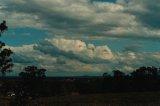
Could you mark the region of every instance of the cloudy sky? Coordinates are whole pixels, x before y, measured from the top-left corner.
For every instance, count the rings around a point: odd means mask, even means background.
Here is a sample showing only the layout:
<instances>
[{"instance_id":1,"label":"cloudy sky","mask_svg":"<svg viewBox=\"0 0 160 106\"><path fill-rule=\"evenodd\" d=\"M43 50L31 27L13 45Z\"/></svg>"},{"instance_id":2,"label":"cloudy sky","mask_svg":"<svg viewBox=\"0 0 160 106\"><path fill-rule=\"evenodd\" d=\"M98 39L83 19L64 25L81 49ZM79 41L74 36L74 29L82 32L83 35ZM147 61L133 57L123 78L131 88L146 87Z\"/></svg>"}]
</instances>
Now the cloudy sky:
<instances>
[{"instance_id":1,"label":"cloudy sky","mask_svg":"<svg viewBox=\"0 0 160 106\"><path fill-rule=\"evenodd\" d=\"M46 68L48 76L68 76L91 75L101 75L105 72L111 72L112 70L119 69L126 73L130 72L141 66L154 66L159 67L160 61L160 16L159 12L160 8L160 1L158 0L150 1L152 0L0 0L0 21L6 20L9 30L3 34L0 40L4 41L14 52L13 59L15 64L14 68L15 72L11 74L16 74L26 66L31 65L35 65L39 67Z\"/></svg>"}]
</instances>

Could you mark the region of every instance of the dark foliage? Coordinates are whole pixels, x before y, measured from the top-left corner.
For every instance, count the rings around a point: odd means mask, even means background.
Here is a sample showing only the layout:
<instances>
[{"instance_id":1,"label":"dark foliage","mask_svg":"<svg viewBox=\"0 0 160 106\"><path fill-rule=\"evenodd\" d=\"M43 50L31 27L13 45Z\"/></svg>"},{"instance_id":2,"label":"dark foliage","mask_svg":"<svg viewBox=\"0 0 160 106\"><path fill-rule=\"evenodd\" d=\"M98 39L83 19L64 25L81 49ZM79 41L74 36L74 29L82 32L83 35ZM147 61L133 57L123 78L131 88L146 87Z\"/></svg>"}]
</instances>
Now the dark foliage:
<instances>
[{"instance_id":1,"label":"dark foliage","mask_svg":"<svg viewBox=\"0 0 160 106\"><path fill-rule=\"evenodd\" d=\"M103 91L107 92L106 88L107 89L110 89L107 91L111 91L115 92L113 91L119 92L124 91L122 92L135 91L159 91L160 89L160 84L159 86L160 80L160 68L152 67L145 67L143 66L139 68L132 72L127 75L126 76L123 72L119 71L113 71L114 75L110 77L104 77L104 83L103 85L105 90Z\"/></svg>"},{"instance_id":2,"label":"dark foliage","mask_svg":"<svg viewBox=\"0 0 160 106\"><path fill-rule=\"evenodd\" d=\"M10 56L13 54L12 50L11 50L7 48L3 48L5 47L5 43L0 41L0 71L3 76L7 73L5 72L11 72L11 69L13 66L12 60ZM1 33L5 31L7 29L6 22L7 21L3 21L0 25L0 29Z\"/></svg>"},{"instance_id":3,"label":"dark foliage","mask_svg":"<svg viewBox=\"0 0 160 106\"><path fill-rule=\"evenodd\" d=\"M42 86L43 86L43 80L45 77L45 71L47 70L43 69L39 69L35 66L28 66L24 68L23 72L22 72L19 74L21 81L19 85L19 87L17 91L19 91L19 93L22 93L23 91L23 95L30 97L40 96L38 95L41 94L40 90L42 89L38 89Z\"/></svg>"},{"instance_id":4,"label":"dark foliage","mask_svg":"<svg viewBox=\"0 0 160 106\"><path fill-rule=\"evenodd\" d=\"M45 89L40 89L43 88L43 83L44 85L43 81L45 77L45 71L47 70L43 69L39 69L35 66L29 66L25 67L23 71L19 74L20 77L19 82L18 82L16 87L13 88L15 88L14 92L15 90L15 99L11 102L11 106L22 106L23 103L23 106L26 106L29 101L40 96L41 96L41 95L43 91L43 90L47 90Z\"/></svg>"},{"instance_id":5,"label":"dark foliage","mask_svg":"<svg viewBox=\"0 0 160 106\"><path fill-rule=\"evenodd\" d=\"M8 30L8 26L6 25L6 21L4 19L3 21L0 25L0 37L1 35L4 31Z\"/></svg>"},{"instance_id":6,"label":"dark foliage","mask_svg":"<svg viewBox=\"0 0 160 106\"><path fill-rule=\"evenodd\" d=\"M46 70L44 69L39 69L35 66L27 66L29 67L25 67L23 72L22 72L18 75L23 79L33 80L34 79L41 79L45 78L45 74Z\"/></svg>"}]
</instances>

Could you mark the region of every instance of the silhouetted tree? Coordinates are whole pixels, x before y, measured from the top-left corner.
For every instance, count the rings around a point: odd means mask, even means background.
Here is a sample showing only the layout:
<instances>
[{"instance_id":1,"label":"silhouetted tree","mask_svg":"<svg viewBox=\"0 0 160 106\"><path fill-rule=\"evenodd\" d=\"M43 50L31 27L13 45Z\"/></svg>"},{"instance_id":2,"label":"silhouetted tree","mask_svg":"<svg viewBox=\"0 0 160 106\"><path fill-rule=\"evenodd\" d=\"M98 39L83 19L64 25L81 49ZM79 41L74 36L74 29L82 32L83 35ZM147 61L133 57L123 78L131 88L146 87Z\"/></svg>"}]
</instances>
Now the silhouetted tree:
<instances>
[{"instance_id":1,"label":"silhouetted tree","mask_svg":"<svg viewBox=\"0 0 160 106\"><path fill-rule=\"evenodd\" d=\"M159 76L159 72L158 68L151 66L153 67L145 67L143 66L139 68L132 72L131 75L133 77L139 78L150 77L150 78L153 77L151 78L158 77Z\"/></svg>"},{"instance_id":2,"label":"silhouetted tree","mask_svg":"<svg viewBox=\"0 0 160 106\"><path fill-rule=\"evenodd\" d=\"M3 48L5 47L5 43L0 41L0 71L3 77L6 73L7 72L11 72L12 70L11 69L13 66L12 60L10 56L13 54L12 50L11 50L7 48ZM3 21L0 25L0 27L1 33L5 31L7 27L6 25L6 21Z\"/></svg>"},{"instance_id":3,"label":"silhouetted tree","mask_svg":"<svg viewBox=\"0 0 160 106\"><path fill-rule=\"evenodd\" d=\"M158 68L157 68L153 66L151 67L147 67L147 72L149 77L158 77L159 73L159 72Z\"/></svg>"},{"instance_id":4,"label":"silhouetted tree","mask_svg":"<svg viewBox=\"0 0 160 106\"><path fill-rule=\"evenodd\" d=\"M103 72L103 78L105 78L110 77L110 73L109 75L106 71L104 74Z\"/></svg>"},{"instance_id":5,"label":"silhouetted tree","mask_svg":"<svg viewBox=\"0 0 160 106\"><path fill-rule=\"evenodd\" d=\"M113 76L117 78L119 78L125 76L125 74L119 70L114 70L113 72Z\"/></svg>"},{"instance_id":6,"label":"silhouetted tree","mask_svg":"<svg viewBox=\"0 0 160 106\"><path fill-rule=\"evenodd\" d=\"M45 74L46 70L44 69L39 69L35 66L28 66L23 69L25 70L18 75L23 79L30 79L28 80L37 79L42 79L46 77Z\"/></svg>"},{"instance_id":7,"label":"silhouetted tree","mask_svg":"<svg viewBox=\"0 0 160 106\"><path fill-rule=\"evenodd\" d=\"M10 56L12 55L10 54L13 54L12 50L4 48L4 49L2 48L6 45L2 42L0 42L0 71L3 77L6 73L7 72L11 72L12 70L11 69L13 66L12 60Z\"/></svg>"},{"instance_id":8,"label":"silhouetted tree","mask_svg":"<svg viewBox=\"0 0 160 106\"><path fill-rule=\"evenodd\" d=\"M13 53L11 49L7 48L5 48L6 44L4 42L0 41L0 67L1 81L0 92L2 95L6 95L9 90L11 89L10 85L7 80L6 80L4 76L5 76L7 72L12 72L12 69L13 65L11 56ZM6 25L6 21L3 21L0 25L0 38L1 36L1 35L4 31L8 29L8 27Z\"/></svg>"},{"instance_id":9,"label":"silhouetted tree","mask_svg":"<svg viewBox=\"0 0 160 106\"><path fill-rule=\"evenodd\" d=\"M138 78L141 78L146 76L147 74L147 68L143 66L137 69L131 73L131 76Z\"/></svg>"},{"instance_id":10,"label":"silhouetted tree","mask_svg":"<svg viewBox=\"0 0 160 106\"><path fill-rule=\"evenodd\" d=\"M40 92L39 92L41 84L42 86L42 81L45 77L45 74L46 70L44 69L39 69L35 66L28 66L24 68L23 73L22 71L19 75L21 78L22 79L21 86L23 90L23 92L29 96L33 97L34 96L38 96Z\"/></svg>"},{"instance_id":11,"label":"silhouetted tree","mask_svg":"<svg viewBox=\"0 0 160 106\"><path fill-rule=\"evenodd\" d=\"M26 106L29 101L29 98L33 98L32 99L40 95L41 95L41 91L44 90L43 87L43 80L46 76L45 75L46 70L44 69L39 69L35 66L29 66L25 67L23 71L19 73L19 75L21 79L20 83L19 84L17 89L16 87L16 96L14 100L11 104L13 106L22 106L23 103L23 106Z\"/></svg>"},{"instance_id":12,"label":"silhouetted tree","mask_svg":"<svg viewBox=\"0 0 160 106\"><path fill-rule=\"evenodd\" d=\"M0 37L1 35L4 31L8 29L7 24L6 26L6 21L4 19L3 21L0 25Z\"/></svg>"}]
</instances>

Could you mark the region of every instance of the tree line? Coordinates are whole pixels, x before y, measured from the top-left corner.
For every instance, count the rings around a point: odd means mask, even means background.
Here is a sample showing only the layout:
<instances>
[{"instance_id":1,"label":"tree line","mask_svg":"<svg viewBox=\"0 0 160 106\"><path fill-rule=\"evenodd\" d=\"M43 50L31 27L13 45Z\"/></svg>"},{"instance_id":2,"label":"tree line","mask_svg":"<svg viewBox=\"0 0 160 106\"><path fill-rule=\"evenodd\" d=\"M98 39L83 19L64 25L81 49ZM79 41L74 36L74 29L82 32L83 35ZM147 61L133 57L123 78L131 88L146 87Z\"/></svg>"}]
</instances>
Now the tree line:
<instances>
[{"instance_id":1,"label":"tree line","mask_svg":"<svg viewBox=\"0 0 160 106\"><path fill-rule=\"evenodd\" d=\"M160 68L159 68L152 66L146 67L148 66L142 66L127 74L119 70L115 70L113 71L113 75L110 75L106 73L103 73L104 83L104 88L109 91L121 91L125 92L130 91L156 91L160 90Z\"/></svg>"}]
</instances>

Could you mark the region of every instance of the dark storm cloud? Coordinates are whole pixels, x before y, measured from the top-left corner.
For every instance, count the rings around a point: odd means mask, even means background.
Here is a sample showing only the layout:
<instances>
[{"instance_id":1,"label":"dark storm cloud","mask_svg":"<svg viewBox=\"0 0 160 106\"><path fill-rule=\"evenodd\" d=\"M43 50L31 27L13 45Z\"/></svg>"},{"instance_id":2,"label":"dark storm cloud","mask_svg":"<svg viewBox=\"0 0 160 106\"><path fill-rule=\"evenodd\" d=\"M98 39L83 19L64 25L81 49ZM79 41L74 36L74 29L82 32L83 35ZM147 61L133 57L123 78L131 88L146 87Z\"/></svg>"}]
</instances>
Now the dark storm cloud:
<instances>
[{"instance_id":1,"label":"dark storm cloud","mask_svg":"<svg viewBox=\"0 0 160 106\"><path fill-rule=\"evenodd\" d=\"M159 12L160 8L160 1L158 0L129 0L129 6L132 7L133 7L133 8L128 10L130 13L136 16L138 21L142 23L144 26L155 29L159 29L160 27L160 16ZM142 9L142 12L139 8L139 10L137 9L138 10L134 9L135 7L136 9L137 4L138 5L140 6L138 7Z\"/></svg>"}]
</instances>

